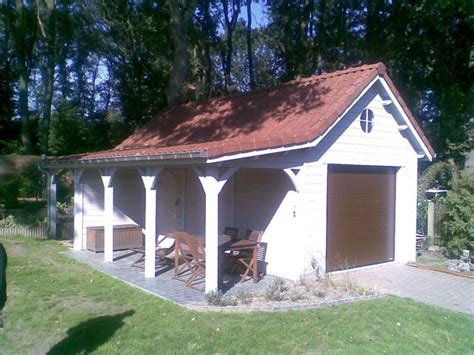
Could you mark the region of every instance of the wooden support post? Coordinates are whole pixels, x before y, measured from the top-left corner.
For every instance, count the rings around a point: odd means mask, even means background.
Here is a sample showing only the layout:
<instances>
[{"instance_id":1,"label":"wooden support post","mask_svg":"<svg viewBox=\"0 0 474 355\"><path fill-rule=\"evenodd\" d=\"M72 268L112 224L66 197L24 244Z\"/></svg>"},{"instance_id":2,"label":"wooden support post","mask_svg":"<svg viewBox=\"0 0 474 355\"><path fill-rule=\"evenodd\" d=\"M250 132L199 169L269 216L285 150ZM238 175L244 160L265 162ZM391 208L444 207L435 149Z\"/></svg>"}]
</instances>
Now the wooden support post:
<instances>
[{"instance_id":1,"label":"wooden support post","mask_svg":"<svg viewBox=\"0 0 474 355\"><path fill-rule=\"evenodd\" d=\"M104 262L113 262L113 220L114 196L113 179L117 169L111 168L113 169L101 169L101 178L103 183L104 189Z\"/></svg>"},{"instance_id":2,"label":"wooden support post","mask_svg":"<svg viewBox=\"0 0 474 355\"><path fill-rule=\"evenodd\" d=\"M144 169L138 169L140 174L145 188L146 197L145 206L146 204L145 213L145 277L150 278L155 276L156 258L155 254L156 244L156 228L157 202L158 180L158 176L162 168L146 168Z\"/></svg>"},{"instance_id":3,"label":"wooden support post","mask_svg":"<svg viewBox=\"0 0 474 355\"><path fill-rule=\"evenodd\" d=\"M74 250L78 251L84 249L85 239L83 235L83 185L81 180L83 172L83 169L77 169L73 170L74 190L74 239L73 246Z\"/></svg>"},{"instance_id":4,"label":"wooden support post","mask_svg":"<svg viewBox=\"0 0 474 355\"><path fill-rule=\"evenodd\" d=\"M57 180L57 176L54 172L48 175L48 181L49 185L48 192L49 196L48 215L49 237L53 239L57 239Z\"/></svg>"},{"instance_id":5,"label":"wooden support post","mask_svg":"<svg viewBox=\"0 0 474 355\"><path fill-rule=\"evenodd\" d=\"M216 167L208 167L204 169L194 169L201 183L206 196L205 227L206 259L205 282L205 292L208 293L218 289L219 272L218 267L218 207L218 196L224 185L237 170L237 168L230 168L221 175Z\"/></svg>"}]
</instances>

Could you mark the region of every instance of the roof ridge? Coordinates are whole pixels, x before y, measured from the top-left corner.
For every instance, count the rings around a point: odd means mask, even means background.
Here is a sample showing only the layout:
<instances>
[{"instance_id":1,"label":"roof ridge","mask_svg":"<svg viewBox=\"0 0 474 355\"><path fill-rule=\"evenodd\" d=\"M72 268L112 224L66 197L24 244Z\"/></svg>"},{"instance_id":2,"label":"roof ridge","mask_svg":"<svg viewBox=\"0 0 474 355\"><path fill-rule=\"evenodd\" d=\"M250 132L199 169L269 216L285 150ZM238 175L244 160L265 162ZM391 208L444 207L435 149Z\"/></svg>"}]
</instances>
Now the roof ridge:
<instances>
[{"instance_id":1,"label":"roof ridge","mask_svg":"<svg viewBox=\"0 0 474 355\"><path fill-rule=\"evenodd\" d=\"M339 76L350 74L361 71L376 69L382 76L386 71L385 65L381 62L371 64L364 64L357 66L317 75L313 75L300 79L296 79L270 86L259 88L251 91L241 92L237 92L221 96L212 97L201 101L189 102L165 108L161 113L166 111L183 107L198 105L220 100L225 100L237 97L245 96L268 91L278 89L282 87L303 83L308 83L314 81L323 80Z\"/></svg>"}]
</instances>

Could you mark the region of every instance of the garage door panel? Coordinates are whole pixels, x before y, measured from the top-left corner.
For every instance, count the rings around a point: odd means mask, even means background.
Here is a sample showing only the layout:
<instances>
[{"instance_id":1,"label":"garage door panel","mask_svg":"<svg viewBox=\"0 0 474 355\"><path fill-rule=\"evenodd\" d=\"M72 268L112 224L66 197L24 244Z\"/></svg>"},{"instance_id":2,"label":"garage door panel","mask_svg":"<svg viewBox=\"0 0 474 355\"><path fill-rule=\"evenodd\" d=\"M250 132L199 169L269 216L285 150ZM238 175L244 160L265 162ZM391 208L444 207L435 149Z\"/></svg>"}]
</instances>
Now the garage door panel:
<instances>
[{"instance_id":1,"label":"garage door panel","mask_svg":"<svg viewBox=\"0 0 474 355\"><path fill-rule=\"evenodd\" d=\"M328 170L327 249L327 270L331 271L383 262L393 260L394 252L395 196L395 169L382 167L352 166L330 165Z\"/></svg>"}]
</instances>

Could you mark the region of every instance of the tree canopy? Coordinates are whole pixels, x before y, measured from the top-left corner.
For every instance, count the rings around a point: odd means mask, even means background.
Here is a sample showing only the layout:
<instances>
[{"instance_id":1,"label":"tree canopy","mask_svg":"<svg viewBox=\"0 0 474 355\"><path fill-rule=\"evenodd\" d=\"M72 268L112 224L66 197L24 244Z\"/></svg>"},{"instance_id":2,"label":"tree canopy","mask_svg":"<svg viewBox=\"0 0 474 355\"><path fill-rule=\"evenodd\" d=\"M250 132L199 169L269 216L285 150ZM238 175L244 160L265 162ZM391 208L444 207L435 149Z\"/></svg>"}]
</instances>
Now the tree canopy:
<instances>
[{"instance_id":1,"label":"tree canopy","mask_svg":"<svg viewBox=\"0 0 474 355\"><path fill-rule=\"evenodd\" d=\"M1 0L0 10L0 153L19 152L29 154L61 155L110 148L166 106L203 99L238 91L247 91L298 78L367 63L384 62L392 78L414 114L421 122L441 158L450 158L462 165L465 151L470 149L468 126L473 110L473 64L468 61L473 50L473 21L468 0L367 0L361 1L337 0L167 0Z\"/></svg>"}]
</instances>

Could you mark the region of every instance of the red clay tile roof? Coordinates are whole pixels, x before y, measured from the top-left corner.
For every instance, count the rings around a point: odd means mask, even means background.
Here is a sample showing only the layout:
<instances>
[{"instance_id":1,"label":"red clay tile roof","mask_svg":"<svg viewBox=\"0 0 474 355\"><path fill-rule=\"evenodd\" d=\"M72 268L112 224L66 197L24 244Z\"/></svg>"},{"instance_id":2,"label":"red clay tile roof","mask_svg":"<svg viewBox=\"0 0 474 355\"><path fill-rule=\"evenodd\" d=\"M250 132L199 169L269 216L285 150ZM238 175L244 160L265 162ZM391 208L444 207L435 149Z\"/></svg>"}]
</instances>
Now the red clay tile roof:
<instances>
[{"instance_id":1,"label":"red clay tile roof","mask_svg":"<svg viewBox=\"0 0 474 355\"><path fill-rule=\"evenodd\" d=\"M166 154L199 153L204 157L212 158L244 152L302 144L313 141L327 130L376 76L384 76L418 133L432 154L434 152L414 117L410 112L386 74L386 67L381 63L377 63L307 78L252 92L232 95L213 99L202 103L191 103L168 108L160 112L156 117L140 128L115 148L107 151L81 154L64 158L85 160L107 158L120 158Z\"/></svg>"}]
</instances>

